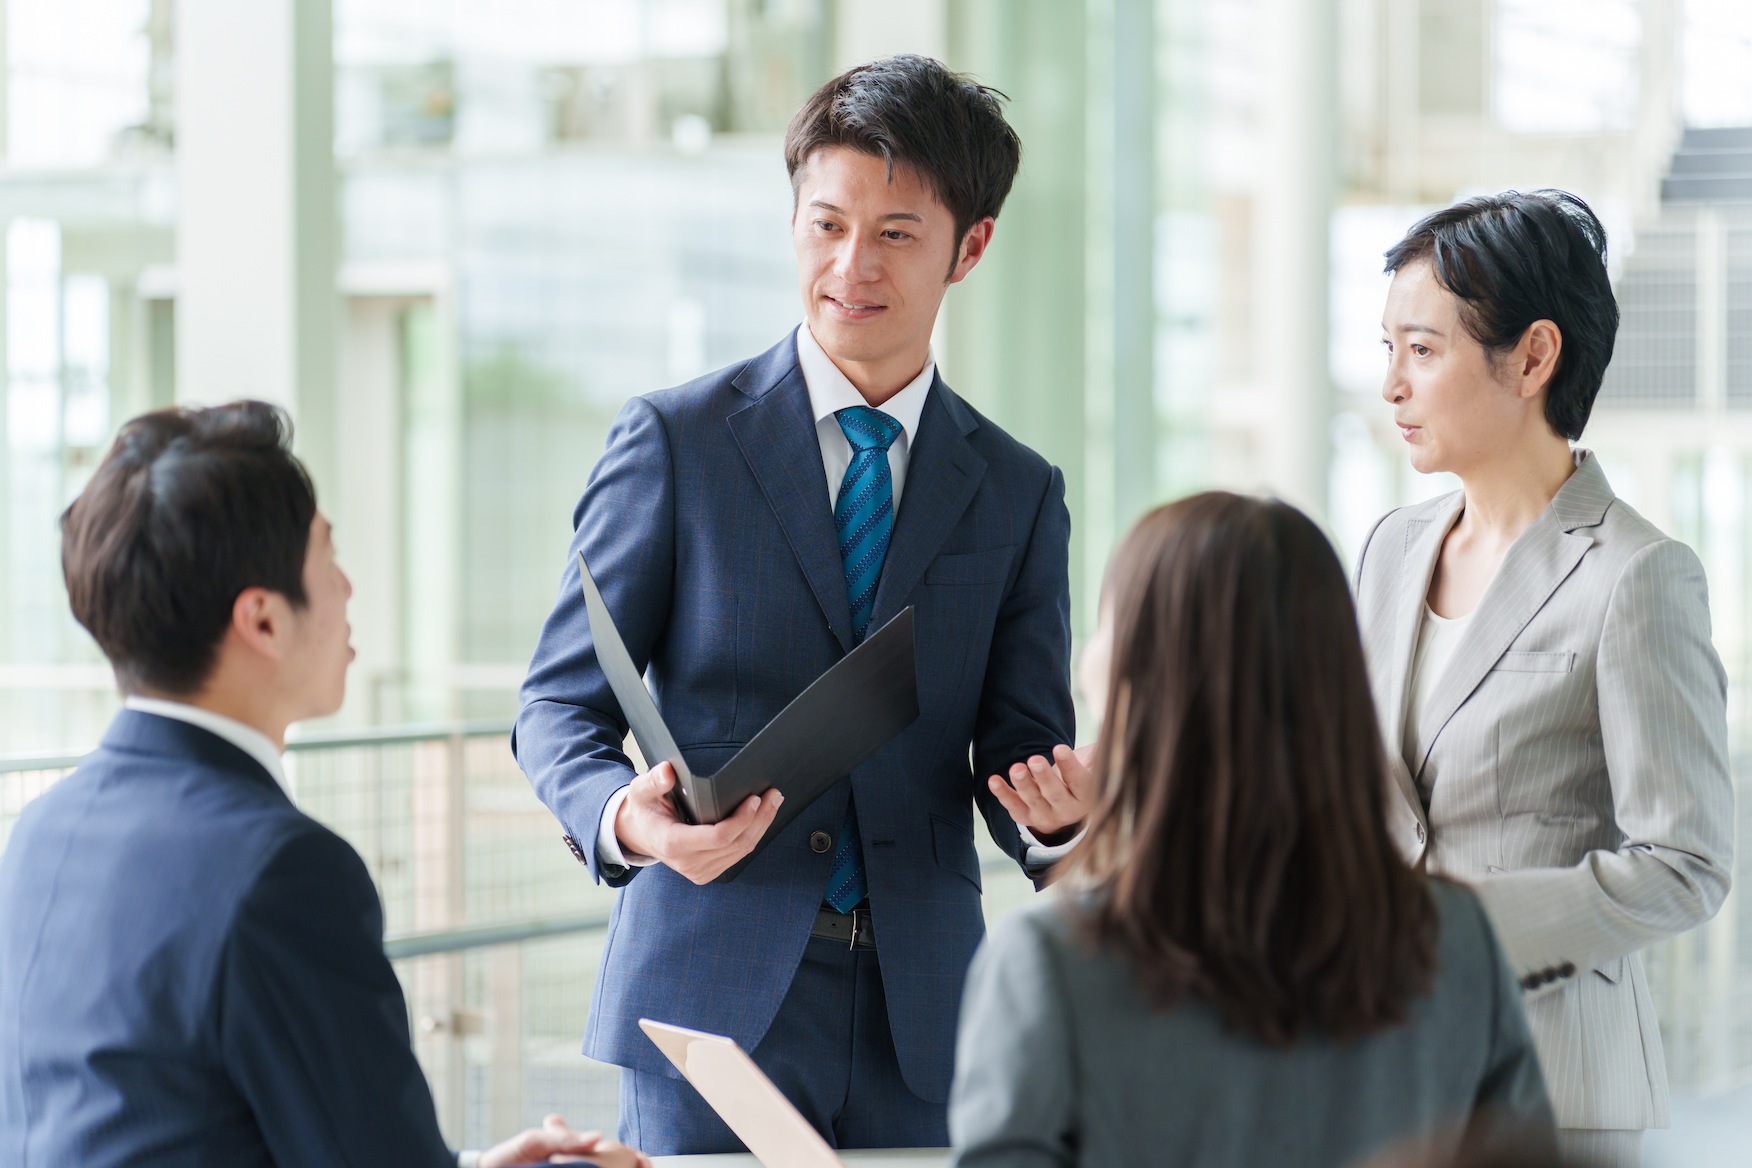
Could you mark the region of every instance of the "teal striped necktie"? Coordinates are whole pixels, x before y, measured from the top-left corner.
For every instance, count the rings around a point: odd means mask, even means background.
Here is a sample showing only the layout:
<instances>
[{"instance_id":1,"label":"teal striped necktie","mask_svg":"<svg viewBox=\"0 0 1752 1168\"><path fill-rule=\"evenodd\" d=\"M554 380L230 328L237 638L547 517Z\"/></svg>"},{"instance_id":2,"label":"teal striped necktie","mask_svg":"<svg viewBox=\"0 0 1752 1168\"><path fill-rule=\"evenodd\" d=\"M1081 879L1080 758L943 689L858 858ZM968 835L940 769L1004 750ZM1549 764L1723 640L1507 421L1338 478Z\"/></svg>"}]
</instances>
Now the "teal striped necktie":
<instances>
[{"instance_id":1,"label":"teal striped necktie","mask_svg":"<svg viewBox=\"0 0 1752 1168\"><path fill-rule=\"evenodd\" d=\"M833 514L849 600L854 644L862 640L874 615L874 602L893 527L894 505L888 450L902 433L902 425L889 415L870 407L859 406L838 410L834 416L852 449L852 458L839 489ZM850 912L868 894L855 808L850 804L839 834L824 901L840 913Z\"/></svg>"}]
</instances>

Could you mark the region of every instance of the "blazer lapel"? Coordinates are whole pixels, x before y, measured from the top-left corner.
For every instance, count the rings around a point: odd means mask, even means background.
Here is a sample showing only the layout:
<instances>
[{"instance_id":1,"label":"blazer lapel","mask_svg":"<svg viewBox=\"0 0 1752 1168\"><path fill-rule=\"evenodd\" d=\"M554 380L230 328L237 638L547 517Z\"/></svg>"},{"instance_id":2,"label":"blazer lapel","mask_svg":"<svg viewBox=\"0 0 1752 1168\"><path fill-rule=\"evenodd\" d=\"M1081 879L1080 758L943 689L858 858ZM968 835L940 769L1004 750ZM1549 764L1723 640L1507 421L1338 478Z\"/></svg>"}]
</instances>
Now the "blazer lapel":
<instances>
[{"instance_id":1,"label":"blazer lapel","mask_svg":"<svg viewBox=\"0 0 1752 1168\"><path fill-rule=\"evenodd\" d=\"M1540 517L1512 544L1478 604L1475 619L1462 636L1451 661L1418 719L1421 751L1417 769L1421 773L1437 736L1518 636L1595 543L1587 529L1600 524L1613 496L1597 461L1587 451L1579 451L1577 469Z\"/></svg>"},{"instance_id":2,"label":"blazer lapel","mask_svg":"<svg viewBox=\"0 0 1752 1168\"><path fill-rule=\"evenodd\" d=\"M1455 492L1440 512L1407 524L1401 571L1407 585L1400 590L1390 650L1392 667L1387 706L1381 711L1383 736L1394 759L1402 756L1407 693L1428 592L1444 541L1463 505L1463 493Z\"/></svg>"},{"instance_id":3,"label":"blazer lapel","mask_svg":"<svg viewBox=\"0 0 1752 1168\"><path fill-rule=\"evenodd\" d=\"M765 357L751 364L735 381L736 387L757 400L728 418L733 435L777 519L833 634L848 652L852 646L849 602L827 494L825 471L805 381L796 362L794 335Z\"/></svg>"},{"instance_id":4,"label":"blazer lapel","mask_svg":"<svg viewBox=\"0 0 1752 1168\"><path fill-rule=\"evenodd\" d=\"M978 427L974 416L937 376L921 413L917 442L909 455L904 491L877 594L871 628L878 627L904 607L931 562L972 501L988 465L965 436Z\"/></svg>"},{"instance_id":5,"label":"blazer lapel","mask_svg":"<svg viewBox=\"0 0 1752 1168\"><path fill-rule=\"evenodd\" d=\"M1411 816L1417 835L1412 857L1419 855L1427 837L1426 813L1412 773L1404 761L1404 725L1408 691L1427 594L1443 543L1461 509L1464 495L1456 491L1439 512L1407 524L1401 570L1405 586L1399 590L1398 610L1393 613L1393 636L1390 646L1391 671L1386 706L1380 711L1383 738L1388 748L1388 765L1405 811ZM1405 846L1414 847L1408 838Z\"/></svg>"}]
</instances>

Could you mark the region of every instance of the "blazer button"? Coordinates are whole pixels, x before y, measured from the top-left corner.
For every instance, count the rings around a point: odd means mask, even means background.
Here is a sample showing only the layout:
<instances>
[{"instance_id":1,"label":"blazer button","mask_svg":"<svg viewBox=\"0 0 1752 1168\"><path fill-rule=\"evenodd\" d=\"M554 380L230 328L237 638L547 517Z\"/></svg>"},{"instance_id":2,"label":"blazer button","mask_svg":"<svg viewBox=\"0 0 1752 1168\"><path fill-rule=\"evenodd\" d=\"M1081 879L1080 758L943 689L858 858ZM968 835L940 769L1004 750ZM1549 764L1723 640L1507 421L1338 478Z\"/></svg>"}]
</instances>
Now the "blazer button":
<instances>
[{"instance_id":1,"label":"blazer button","mask_svg":"<svg viewBox=\"0 0 1752 1168\"><path fill-rule=\"evenodd\" d=\"M578 863L588 866L588 862L585 855L580 846L571 835L565 834L562 839Z\"/></svg>"},{"instance_id":2,"label":"blazer button","mask_svg":"<svg viewBox=\"0 0 1752 1168\"><path fill-rule=\"evenodd\" d=\"M1426 832L1424 827L1421 822L1416 825L1415 833L1417 841L1421 844L1425 842Z\"/></svg>"},{"instance_id":3,"label":"blazer button","mask_svg":"<svg viewBox=\"0 0 1752 1168\"><path fill-rule=\"evenodd\" d=\"M809 846L814 853L821 854L827 853L832 846L832 839L826 832L818 830L810 834L809 841Z\"/></svg>"}]
</instances>

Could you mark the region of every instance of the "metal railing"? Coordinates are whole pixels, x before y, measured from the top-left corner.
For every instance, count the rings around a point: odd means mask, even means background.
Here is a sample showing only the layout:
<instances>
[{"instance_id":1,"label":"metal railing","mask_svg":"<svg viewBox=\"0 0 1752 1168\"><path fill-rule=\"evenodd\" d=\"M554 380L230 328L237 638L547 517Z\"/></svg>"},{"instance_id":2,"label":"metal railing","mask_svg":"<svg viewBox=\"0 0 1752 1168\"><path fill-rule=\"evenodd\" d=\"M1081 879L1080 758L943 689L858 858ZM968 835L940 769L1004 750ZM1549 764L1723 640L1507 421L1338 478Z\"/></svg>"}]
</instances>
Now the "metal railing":
<instances>
[{"instance_id":1,"label":"metal railing","mask_svg":"<svg viewBox=\"0 0 1752 1168\"><path fill-rule=\"evenodd\" d=\"M485 723L307 735L287 743L286 772L298 806L345 837L364 858L384 902L387 950L405 989L416 1050L433 1089L445 1135L457 1146L480 1146L558 1110L579 1126L614 1128L618 1107L618 1071L582 1057L580 1045L614 893L593 883L560 841L561 831L518 769L508 749L509 724ZM80 764L82 755L0 757L0 850L23 807ZM988 913L996 915L1032 894L1018 870L988 842L983 854Z\"/></svg>"},{"instance_id":2,"label":"metal railing","mask_svg":"<svg viewBox=\"0 0 1752 1168\"><path fill-rule=\"evenodd\" d=\"M478 1146L556 1110L581 1125L614 1127L618 1105L618 1072L581 1056L580 1045L614 893L592 882L560 840L561 831L518 769L508 747L509 724L488 723L304 736L287 744L286 772L300 807L344 836L365 859L385 906L386 948L405 989L417 1052L429 1078L446 1134L457 1145ZM1752 982L1742 977L1748 949L1739 936L1749 920L1738 892L1711 925L1652 950L1649 964L1674 1084L1688 1090L1721 1090L1745 1081L1752 1040ZM0 757L0 850L23 807L79 765L82 755ZM988 919L1029 900L1029 884L986 840L982 850ZM1743 799L1741 839L1752 833L1752 799Z\"/></svg>"},{"instance_id":3,"label":"metal railing","mask_svg":"<svg viewBox=\"0 0 1752 1168\"><path fill-rule=\"evenodd\" d=\"M509 724L481 723L306 735L288 742L285 769L299 807L345 837L365 860L384 904L387 949L404 986L418 1055L429 1077L447 1136L458 1145L477 1146L559 1109L576 1123L614 1125L617 1072L583 1058L578 1050L613 893L594 884L560 841L560 830L519 771L508 749ZM80 764L80 754L0 758L0 850L24 807Z\"/></svg>"}]
</instances>

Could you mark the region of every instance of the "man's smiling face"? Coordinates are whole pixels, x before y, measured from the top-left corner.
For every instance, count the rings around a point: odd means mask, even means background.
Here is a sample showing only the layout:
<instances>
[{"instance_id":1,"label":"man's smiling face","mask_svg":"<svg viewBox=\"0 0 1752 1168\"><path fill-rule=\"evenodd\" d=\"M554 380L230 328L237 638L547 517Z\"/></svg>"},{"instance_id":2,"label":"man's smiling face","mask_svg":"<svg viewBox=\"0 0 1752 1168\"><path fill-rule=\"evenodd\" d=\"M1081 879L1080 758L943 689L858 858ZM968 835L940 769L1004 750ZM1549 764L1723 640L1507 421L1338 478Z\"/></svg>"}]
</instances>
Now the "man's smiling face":
<instances>
[{"instance_id":1,"label":"man's smiling face","mask_svg":"<svg viewBox=\"0 0 1752 1168\"><path fill-rule=\"evenodd\" d=\"M938 309L949 284L961 280L977 261L991 230L989 218L974 226L963 249L951 213L912 169L897 164L891 176L885 159L834 145L817 150L798 173L793 239L798 258L800 288L811 333L826 352L866 394L896 391L923 367Z\"/></svg>"}]
</instances>

